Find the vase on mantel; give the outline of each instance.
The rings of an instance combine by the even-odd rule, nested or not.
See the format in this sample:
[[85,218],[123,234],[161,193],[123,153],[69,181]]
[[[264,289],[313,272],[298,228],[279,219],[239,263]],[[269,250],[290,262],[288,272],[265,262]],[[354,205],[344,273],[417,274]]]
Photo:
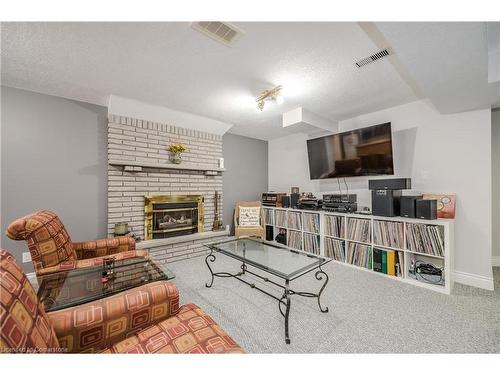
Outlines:
[[172,153],[170,159],[172,163],[176,164],[180,164],[182,161],[182,154],[180,153]]

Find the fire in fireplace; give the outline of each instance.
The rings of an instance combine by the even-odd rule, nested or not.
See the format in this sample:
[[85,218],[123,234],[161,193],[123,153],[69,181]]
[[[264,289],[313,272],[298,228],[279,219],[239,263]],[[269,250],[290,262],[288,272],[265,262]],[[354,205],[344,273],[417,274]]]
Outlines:
[[145,240],[158,239],[202,232],[204,228],[204,199],[202,195],[156,195],[152,196],[145,196]]

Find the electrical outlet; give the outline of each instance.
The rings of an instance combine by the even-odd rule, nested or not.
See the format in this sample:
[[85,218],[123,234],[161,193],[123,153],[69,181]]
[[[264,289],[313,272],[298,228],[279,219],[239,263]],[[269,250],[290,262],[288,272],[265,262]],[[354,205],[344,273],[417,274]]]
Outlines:
[[30,252],[23,252],[22,255],[22,262],[25,263],[31,262],[31,256]]

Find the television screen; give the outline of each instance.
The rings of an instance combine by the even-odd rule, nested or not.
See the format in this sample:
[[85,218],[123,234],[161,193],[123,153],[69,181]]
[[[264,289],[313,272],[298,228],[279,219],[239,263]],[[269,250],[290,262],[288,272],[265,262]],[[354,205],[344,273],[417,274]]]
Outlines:
[[366,176],[394,174],[392,150],[391,122],[377,125],[313,139],[307,140],[308,159],[311,179],[320,179],[353,176]]

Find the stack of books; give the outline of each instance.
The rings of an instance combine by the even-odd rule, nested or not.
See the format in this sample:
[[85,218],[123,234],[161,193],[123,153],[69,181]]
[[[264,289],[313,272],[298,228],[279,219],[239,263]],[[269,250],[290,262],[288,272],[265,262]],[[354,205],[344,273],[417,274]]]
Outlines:
[[377,272],[383,273],[392,276],[403,277],[404,269],[404,253],[401,251],[397,251],[374,248],[373,251],[373,270]]

